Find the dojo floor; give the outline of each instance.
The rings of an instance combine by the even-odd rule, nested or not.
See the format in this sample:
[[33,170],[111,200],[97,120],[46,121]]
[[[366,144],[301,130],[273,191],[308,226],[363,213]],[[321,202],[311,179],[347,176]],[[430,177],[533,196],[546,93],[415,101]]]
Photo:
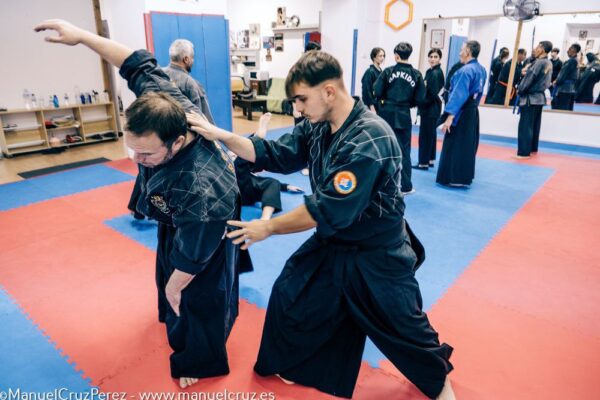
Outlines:
[[[407,218],[427,249],[427,260],[417,273],[428,314],[442,341],[454,346],[452,382],[458,399],[597,399],[597,382],[600,375],[600,208],[600,151],[576,147],[542,145],[539,155],[527,161],[514,160],[515,142],[483,136],[479,151],[475,181],[471,189],[450,189],[435,185],[435,171],[412,171],[417,193],[407,198]],[[131,400],[141,392],[175,393],[180,390],[169,374],[165,327],[157,322],[153,266],[156,224],[132,220],[125,208],[137,169],[129,160],[121,160],[0,185],[0,395],[9,388],[42,393],[64,388],[77,392],[98,388],[105,392],[126,392]],[[231,373],[227,376],[202,380],[186,392],[239,392],[272,393],[276,399],[330,399],[335,398],[298,385],[287,386],[276,378],[260,378],[252,372],[271,286],[286,259],[309,233],[273,237],[251,247],[256,271],[241,277],[240,314],[228,343]],[[424,399],[421,394],[369,342],[355,393],[354,399]],[[302,196],[282,194],[285,212],[302,203]],[[298,173],[279,179],[308,189],[308,179]],[[244,208],[245,219],[259,215],[258,208]],[[275,130],[269,137],[276,137],[283,130]]]

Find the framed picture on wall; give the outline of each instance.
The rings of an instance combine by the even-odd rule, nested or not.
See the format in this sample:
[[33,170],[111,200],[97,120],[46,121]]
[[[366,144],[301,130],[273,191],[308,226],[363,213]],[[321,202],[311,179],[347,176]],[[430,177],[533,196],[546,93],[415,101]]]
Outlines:
[[588,31],[586,30],[580,30],[578,35],[580,40],[582,40],[586,39],[588,35]]
[[436,48],[443,49],[444,47],[445,34],[445,30],[441,29],[435,29],[431,31],[431,46],[432,48]]
[[274,47],[276,52],[283,52],[284,50],[284,38],[283,33],[275,33],[274,38]]

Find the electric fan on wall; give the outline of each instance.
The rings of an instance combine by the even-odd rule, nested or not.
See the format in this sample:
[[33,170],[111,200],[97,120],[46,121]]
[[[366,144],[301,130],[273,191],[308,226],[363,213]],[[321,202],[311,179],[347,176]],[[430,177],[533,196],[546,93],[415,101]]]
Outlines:
[[504,16],[515,21],[527,21],[532,19],[539,15],[539,2],[534,0],[506,0],[503,5],[503,10]]

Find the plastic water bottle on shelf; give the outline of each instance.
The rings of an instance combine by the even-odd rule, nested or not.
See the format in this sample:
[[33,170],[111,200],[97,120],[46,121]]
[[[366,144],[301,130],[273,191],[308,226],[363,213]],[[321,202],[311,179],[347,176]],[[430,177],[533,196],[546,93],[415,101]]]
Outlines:
[[31,108],[31,100],[29,91],[26,89],[24,89],[23,96],[24,109],[30,110]]
[[32,92],[30,95],[31,108],[32,107],[34,109],[38,108],[37,100],[35,94]]
[[64,96],[64,100],[63,105],[65,106],[69,106],[70,104],[70,102],[69,97],[67,93],[65,93]]
[[80,99],[81,93],[79,88],[76,84],[76,86],[74,86],[74,103],[77,104],[81,104],[81,97]]
[[52,99],[53,104],[55,108],[59,108],[60,105],[59,102],[57,95],[54,95]]

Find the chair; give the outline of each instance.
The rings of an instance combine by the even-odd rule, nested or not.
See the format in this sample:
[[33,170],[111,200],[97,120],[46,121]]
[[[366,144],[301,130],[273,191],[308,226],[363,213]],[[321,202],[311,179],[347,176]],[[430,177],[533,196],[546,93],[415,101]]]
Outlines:
[[256,98],[260,100],[267,100],[267,110],[270,112],[291,114],[291,107],[287,99],[285,91],[285,78],[272,78],[270,84],[268,91],[266,96],[257,96]]

